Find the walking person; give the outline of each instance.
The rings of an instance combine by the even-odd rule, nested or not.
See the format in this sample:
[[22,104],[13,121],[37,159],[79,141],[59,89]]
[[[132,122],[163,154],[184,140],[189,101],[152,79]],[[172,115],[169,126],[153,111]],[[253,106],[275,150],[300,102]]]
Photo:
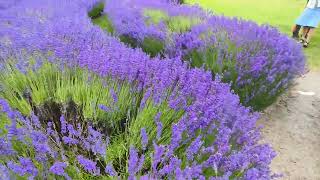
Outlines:
[[302,43],[304,48],[308,47],[308,46],[313,35],[314,35],[315,29],[319,25],[320,21],[320,0],[308,0],[306,7],[304,11],[296,21],[296,25],[297,26],[293,27],[293,37],[298,39],[299,35],[300,28],[303,27],[303,30],[300,42]]

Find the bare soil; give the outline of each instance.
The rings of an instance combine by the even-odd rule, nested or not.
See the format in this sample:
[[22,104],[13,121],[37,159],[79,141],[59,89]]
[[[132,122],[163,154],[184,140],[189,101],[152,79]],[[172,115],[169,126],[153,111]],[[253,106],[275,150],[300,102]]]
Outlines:
[[265,111],[261,122],[264,126],[263,133],[263,142],[270,143],[277,153],[277,157],[273,161],[271,167],[273,172],[283,174],[282,179],[295,180],[320,180],[320,72],[311,72],[306,75],[298,79],[295,86],[291,88],[287,94],[280,98],[278,102]]

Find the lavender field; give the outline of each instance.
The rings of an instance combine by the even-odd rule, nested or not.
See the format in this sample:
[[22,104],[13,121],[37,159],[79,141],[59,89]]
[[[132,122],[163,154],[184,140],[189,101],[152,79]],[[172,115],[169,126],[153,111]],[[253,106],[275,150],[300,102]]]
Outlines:
[[271,26],[255,24],[255,22],[215,15],[211,12],[195,5],[189,5],[163,0],[12,0],[0,2],[0,179],[170,179],[210,179],[215,180],[236,179],[253,180],[274,179],[282,176],[271,171],[270,165],[277,153],[267,142],[261,143],[261,129],[257,124],[260,120],[260,111],[265,109],[275,102],[293,83],[295,79],[305,73],[305,58],[300,45]]

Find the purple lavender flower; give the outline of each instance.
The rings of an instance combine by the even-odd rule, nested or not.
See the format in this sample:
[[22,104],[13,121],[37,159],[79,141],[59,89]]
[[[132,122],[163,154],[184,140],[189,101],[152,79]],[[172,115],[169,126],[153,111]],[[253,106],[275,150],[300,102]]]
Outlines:
[[202,146],[203,144],[202,137],[200,136],[196,138],[191,144],[186,151],[187,155],[187,158],[190,162],[193,159],[194,155],[198,153],[198,152]]
[[[147,38],[153,38],[165,44],[165,49],[156,53],[174,58],[179,57],[186,61],[190,61],[190,66],[203,67],[213,72],[213,75],[222,75],[224,82],[231,83],[234,91],[240,96],[241,102],[247,105],[259,110],[269,105],[274,97],[287,87],[293,79],[303,73],[305,69],[305,65],[304,56],[301,47],[277,30],[266,25],[260,26],[253,22],[241,20],[235,18],[231,19],[223,16],[215,16],[196,6],[179,5],[165,1],[145,0],[129,0],[125,2],[111,0],[106,5],[104,10],[112,24],[115,30],[115,35],[120,37],[127,36],[137,41],[136,46],[144,48],[143,40]],[[167,33],[170,29],[170,20],[177,17],[184,17],[192,22],[192,18],[199,19],[199,21],[193,25],[185,32],[177,32]],[[163,13],[164,18],[160,18],[160,22],[151,20],[153,19],[144,12],[148,10],[152,11],[155,10]],[[261,85],[267,84],[275,90],[269,90],[259,91]],[[176,107],[182,102],[176,101],[171,101],[171,107]],[[265,101],[264,105],[258,105],[258,101]],[[247,87],[245,92],[243,87]],[[169,42],[165,41],[169,38]]]
[[78,140],[71,137],[64,136],[62,139],[65,144],[68,145],[75,145],[79,144],[79,141]]
[[100,104],[99,107],[100,109],[106,112],[110,112],[111,110],[111,109],[104,105]]
[[62,176],[65,175],[65,169],[67,166],[67,164],[63,162],[56,162],[50,167],[49,171],[50,169],[50,172],[56,175]]
[[52,122],[48,122],[47,125],[47,130],[46,128],[47,132],[48,135],[53,135],[54,133],[53,127],[53,123]]
[[105,169],[105,172],[111,176],[116,176],[117,174],[117,173],[114,169],[111,164],[108,164]]
[[[96,1],[63,1],[47,0],[43,3],[38,0],[27,1],[23,0],[16,5],[0,11],[1,20],[0,27],[0,37],[6,36],[11,43],[0,42],[1,52],[0,56],[12,55],[12,58],[0,57],[2,59],[18,59],[20,68],[23,72],[28,66],[22,61],[28,61],[30,53],[36,52],[44,54],[53,53],[47,60],[61,68],[62,73],[68,68],[79,67],[97,74],[105,79],[129,83],[133,92],[142,95],[141,110],[144,102],[153,102],[160,107],[171,106],[170,110],[161,112],[162,121],[158,120],[151,128],[153,133],[157,127],[157,139],[151,136],[143,139],[156,143],[146,153],[132,147],[126,149],[130,156],[122,167],[128,167],[129,177],[133,179],[146,169],[145,176],[151,179],[172,178],[191,179],[189,178],[201,179],[202,168],[212,168],[222,174],[222,177],[212,177],[218,179],[228,178],[236,171],[245,169],[244,176],[251,177],[256,173],[261,177],[270,177],[269,163],[274,156],[272,148],[257,143],[260,137],[255,125],[259,116],[241,105],[238,97],[230,91],[230,85],[221,83],[224,77],[232,77],[234,68],[236,73],[235,82],[240,87],[246,86],[261,74],[266,77],[277,77],[277,75],[289,72],[289,76],[281,82],[277,82],[270,90],[275,92],[295,76],[303,63],[296,63],[301,54],[296,55],[292,50],[289,60],[283,63],[288,55],[282,54],[284,49],[271,47],[277,42],[287,49],[294,49],[299,52],[299,48],[272,29],[266,27],[261,28],[253,23],[219,17],[210,17],[186,32],[169,33],[173,44],[169,44],[164,55],[172,58],[151,58],[139,49],[131,49],[93,25],[87,15],[87,11]],[[36,157],[33,161],[41,160],[43,166],[45,158],[60,162],[62,158],[66,164],[70,159],[68,151],[77,150],[65,145],[79,144],[82,149],[74,153],[79,163],[75,165],[79,172],[100,177],[109,174],[122,174],[123,172],[112,172],[110,165],[102,173],[97,166],[98,159],[102,161],[107,154],[104,134],[90,126],[68,124],[64,116],[60,117],[61,132],[57,132],[55,124],[47,125],[41,122],[41,129],[28,118],[24,118],[10,108],[4,100],[0,100],[0,110],[9,120],[13,126],[9,134],[3,135],[5,147],[10,149],[9,143],[19,135],[26,140],[31,140],[30,148],[35,149]],[[195,14],[202,18],[203,10],[192,7],[163,4],[165,0],[157,1],[130,0],[127,8],[122,1],[112,1],[105,10],[112,20],[118,35],[132,35],[140,44],[146,36],[157,37],[160,41],[166,39],[168,34],[161,31],[165,27],[163,22],[147,28],[143,21],[149,18],[140,17],[143,7],[159,9],[173,17],[181,15],[189,16]],[[223,72],[225,76],[212,80],[212,74],[202,68],[190,69],[188,63],[182,62],[180,57],[186,58],[189,53],[196,50],[200,52],[209,51],[217,54],[216,64],[220,66],[237,62],[229,71]],[[14,173],[26,172],[21,165],[12,160],[5,163]],[[243,92],[250,102],[255,95],[268,91],[268,87],[260,92]],[[204,139],[210,134],[213,142],[205,148],[199,135]],[[279,56],[269,56],[273,58],[268,60],[269,49],[273,49]],[[118,105],[118,88],[111,97]],[[244,51],[228,52],[232,46],[239,47]],[[197,154],[204,163],[193,160],[191,154]],[[197,35],[204,34],[209,28],[213,31],[202,39]],[[60,171],[63,165],[56,164],[55,169]],[[151,157],[151,165],[143,162]],[[255,46],[246,46],[250,40]],[[171,137],[165,138],[167,132],[171,132]],[[54,164],[48,164],[42,167],[50,168]],[[186,158],[191,161],[182,166]],[[227,44],[225,40],[230,40],[233,44]],[[246,28],[253,27],[254,33]],[[264,72],[266,66],[272,68]],[[130,8],[129,12],[120,10]],[[175,119],[169,119],[173,113]],[[258,46],[263,51],[256,51]],[[20,51],[27,52],[23,56]],[[176,153],[179,149],[184,153]],[[39,146],[43,141],[45,146]],[[248,169],[248,164],[254,165]],[[188,150],[189,158],[185,155]],[[90,156],[97,156],[97,160]],[[110,144],[115,142],[111,139]]]
[[79,163],[84,169],[85,170],[95,175],[99,175],[100,174],[100,170],[98,168],[97,170],[96,164],[97,163],[93,161],[82,156],[83,155],[79,155],[78,154],[77,159]]
[[139,159],[138,154],[135,148],[134,147],[130,147],[129,156],[128,169],[129,175],[129,179],[133,179],[134,176],[137,171],[137,166],[139,162]]
[[93,144],[91,148],[92,152],[96,154],[98,154],[104,157],[105,155],[106,157],[106,152],[107,146],[105,142],[104,142],[102,138],[100,138],[96,140]]
[[112,87],[110,92],[114,103],[117,103],[118,101],[118,96],[114,89]]
[[32,131],[30,134],[30,136],[32,140],[33,146],[34,146],[36,151],[43,153],[45,153],[50,152],[50,148],[48,144],[46,143],[48,142],[47,135],[45,134],[41,131]]
[[163,176],[164,175],[168,175],[166,176],[171,175],[175,173],[173,172],[180,171],[181,164],[181,160],[175,157],[171,157],[168,164],[164,166],[160,171],[159,169],[159,174]]
[[161,113],[158,113],[154,119],[155,122],[157,127],[157,139],[160,139],[162,133],[162,129],[163,127],[162,123],[160,119],[161,115]]
[[12,118],[12,115],[9,114],[13,114],[15,113],[12,111],[10,111],[8,115],[8,116],[12,121],[11,125],[6,127],[7,131],[8,129],[7,137],[8,135],[8,139],[10,142],[13,138],[14,137],[18,134],[18,130],[16,126],[16,122],[14,114]]
[[63,133],[63,134],[67,132],[67,124],[64,116],[63,115],[60,117],[61,129],[61,133]]
[[157,172],[157,167],[159,163],[160,163],[165,152],[165,147],[163,146],[159,146],[155,143],[153,143],[154,149],[153,158],[152,156],[153,161],[152,164],[152,168],[154,172]]
[[148,135],[145,128],[143,128],[142,127],[141,132],[142,146],[144,150],[145,150],[148,144]]
[[41,126],[40,122],[38,117],[34,115],[34,113],[31,114],[31,118],[33,125],[34,125],[38,128],[42,127]]
[[81,136],[81,132],[77,131],[75,127],[73,125],[69,124],[67,124],[67,132],[69,133],[69,137],[70,136],[78,137]]
[[171,145],[170,143],[171,147],[171,151],[175,150],[178,146],[179,147],[181,139],[182,139],[182,134],[184,129],[179,127],[179,125],[175,124],[172,127],[172,132]]
[[9,169],[5,166],[1,164],[0,165],[0,179],[5,180],[10,180],[11,178]]
[[34,165],[30,158],[26,158],[20,157],[19,159],[20,165],[15,163],[11,161],[8,162],[7,165],[12,171],[20,175],[20,176],[29,175],[32,177],[33,177],[37,176],[38,172],[38,171]]
[[54,174],[57,175],[65,177],[67,180],[71,180],[70,176],[66,173],[65,174],[65,169],[67,166],[68,165],[64,162],[56,162],[50,167],[49,171]]
[[0,155],[6,156],[15,154],[15,151],[12,146],[11,142],[6,140],[7,139],[1,138],[0,139]]

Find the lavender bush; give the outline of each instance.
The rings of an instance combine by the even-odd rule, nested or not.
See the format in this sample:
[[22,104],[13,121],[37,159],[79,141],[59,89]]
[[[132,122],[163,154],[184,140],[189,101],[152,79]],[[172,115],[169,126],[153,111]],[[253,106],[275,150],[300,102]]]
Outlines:
[[214,79],[217,75],[222,77],[223,82],[231,83],[232,88],[239,97],[244,105],[253,107],[256,110],[260,110],[270,105],[290,85],[294,78],[304,73],[305,63],[303,53],[300,46],[294,41],[279,32],[278,30],[267,25],[260,26],[252,22],[239,19],[233,19],[221,16],[214,16],[211,12],[206,12],[197,6],[179,5],[175,3],[168,3],[167,1],[143,0],[133,0],[127,1],[107,0],[104,10],[105,15],[93,21],[97,24],[100,24],[114,35],[120,37],[121,41],[126,43],[135,48],[139,47],[152,56],[167,57],[180,57],[184,60],[189,62],[191,67],[204,67],[212,72]]
[[188,65],[176,58],[151,58],[139,49],[131,49],[92,24],[87,13],[100,1],[65,1],[47,0],[43,3],[38,0],[22,0],[14,6],[7,6],[0,11],[0,47],[1,51],[0,58],[0,128],[0,178],[5,179],[23,178],[74,179],[106,179],[111,178],[132,179],[258,179],[272,179],[269,165],[275,154],[267,144],[259,144],[260,134],[256,125],[259,115],[240,105],[239,97],[230,92],[230,87],[218,79],[212,80],[212,74],[202,69],[189,69]]

